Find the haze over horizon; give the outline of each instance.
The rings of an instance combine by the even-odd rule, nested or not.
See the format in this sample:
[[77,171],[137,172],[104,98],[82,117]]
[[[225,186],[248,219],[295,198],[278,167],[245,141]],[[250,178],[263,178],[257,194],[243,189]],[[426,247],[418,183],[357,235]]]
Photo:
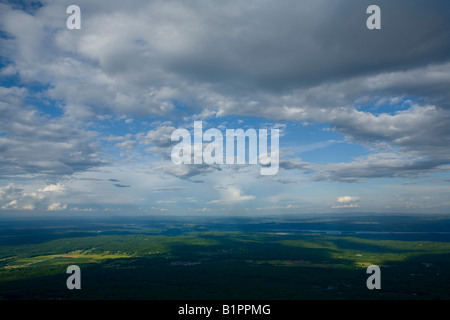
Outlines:
[[[0,215],[85,214],[238,215],[261,215],[323,213],[393,213],[449,214],[450,207],[450,2],[444,0],[374,1],[339,0],[227,1],[86,1],[0,1]],[[259,165],[174,165],[171,160],[171,133],[178,128],[193,130],[194,121],[202,120],[204,129],[280,129],[279,172],[275,175],[261,176]],[[68,30],[66,8],[73,3],[81,7],[81,30]],[[368,30],[366,8],[373,3],[381,8],[381,30]]]

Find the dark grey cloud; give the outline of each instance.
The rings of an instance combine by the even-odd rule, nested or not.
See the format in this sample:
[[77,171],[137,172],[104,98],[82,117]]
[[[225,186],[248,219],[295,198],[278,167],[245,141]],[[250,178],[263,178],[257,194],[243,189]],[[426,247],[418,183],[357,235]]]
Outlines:
[[187,187],[175,186],[171,186],[173,187],[167,187],[155,188],[151,189],[155,192],[162,192],[173,191],[177,191],[187,189]]
[[128,185],[127,185],[119,183],[117,183],[121,181],[118,179],[108,179],[108,181],[113,182],[118,182],[113,184],[115,185],[113,186],[120,188],[128,188],[132,186]]
[[295,159],[285,160],[280,164],[280,168],[287,170],[292,170],[296,169],[310,175],[309,179],[313,181],[344,182],[350,183],[363,182],[370,179],[393,178],[416,178],[423,177],[433,172],[445,171],[449,171],[450,167],[447,166],[449,160],[431,159],[419,159],[408,154],[403,153],[376,153],[363,157],[359,157],[350,162],[342,163],[332,163],[324,165],[305,162],[300,159]]
[[132,187],[130,185],[118,184],[114,184],[114,186],[121,188],[127,188]]
[[175,177],[192,182],[199,183],[203,183],[203,180],[195,179],[196,177],[204,175],[211,172],[221,171],[222,169],[220,165],[209,165],[205,164],[193,165],[187,165],[183,164],[179,165],[174,165],[171,163],[164,163],[157,167],[157,172],[162,174],[171,176]]
[[319,181],[355,182],[362,182],[370,179],[385,178],[417,178],[422,177],[432,172],[445,171],[450,170],[443,166],[448,162],[442,162],[435,160],[427,160],[421,161],[390,159],[379,159],[375,160],[369,159],[370,160],[356,161],[349,163],[328,165],[321,169],[313,176],[312,180]]
[[[189,51],[180,51],[166,58],[170,70],[201,82],[216,83],[226,91],[234,84],[233,90],[240,87],[269,90],[284,90],[357,76],[387,71],[404,70],[438,62],[448,61],[450,48],[450,4],[445,1],[376,1],[382,9],[382,30],[370,31],[365,26],[367,16],[366,9],[373,1],[324,1],[311,0],[307,1],[284,1],[248,2],[240,5],[235,2],[220,3],[213,7],[202,5],[202,1],[188,4],[201,24],[207,25],[208,29],[202,30],[194,39],[198,45],[191,47]],[[229,84],[223,88],[224,83]]]
[[296,169],[300,170],[304,172],[311,172],[312,170],[311,164],[307,162],[305,162],[300,159],[288,159],[290,160],[285,159],[281,159],[279,163],[279,167],[286,170],[291,170]]

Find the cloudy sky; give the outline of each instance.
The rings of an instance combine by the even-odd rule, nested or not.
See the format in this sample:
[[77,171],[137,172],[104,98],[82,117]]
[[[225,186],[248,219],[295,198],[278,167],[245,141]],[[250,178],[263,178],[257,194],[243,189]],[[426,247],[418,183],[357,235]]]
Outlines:
[[[105,212],[111,214],[263,215],[267,214],[357,212],[404,213],[449,213],[450,203],[450,2],[446,0],[341,0],[219,1],[207,0],[49,1],[0,1],[0,214]],[[202,120],[204,129],[269,129],[280,129],[280,169],[276,175],[262,176],[259,165],[173,165],[170,156],[172,147],[171,134],[177,128],[193,129],[194,121]],[[73,3],[81,8],[81,30],[68,30],[66,9]],[[368,30],[366,8],[372,4],[381,7],[381,30]]]

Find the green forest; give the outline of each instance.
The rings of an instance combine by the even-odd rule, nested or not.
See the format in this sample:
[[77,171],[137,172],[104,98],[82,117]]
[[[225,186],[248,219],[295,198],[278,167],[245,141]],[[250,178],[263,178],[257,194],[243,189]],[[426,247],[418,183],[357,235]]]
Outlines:
[[[72,223],[49,227],[44,225],[4,227],[1,231],[0,262],[0,299],[149,299],[153,300],[220,299],[273,299],[277,300],[308,299],[450,299],[450,241],[431,241],[419,233],[407,233],[402,235],[409,240],[373,239],[395,237],[399,234],[375,234],[371,237],[352,232],[292,231],[293,222],[287,222],[268,230],[267,225],[251,222],[230,223],[226,228],[223,224],[195,223],[183,221],[175,225],[165,221],[136,225],[117,221],[108,223],[91,222],[82,224]],[[381,290],[369,290],[366,285],[367,278],[366,267],[377,264],[381,271]],[[69,290],[66,286],[68,265],[78,265],[81,270],[81,290]]]

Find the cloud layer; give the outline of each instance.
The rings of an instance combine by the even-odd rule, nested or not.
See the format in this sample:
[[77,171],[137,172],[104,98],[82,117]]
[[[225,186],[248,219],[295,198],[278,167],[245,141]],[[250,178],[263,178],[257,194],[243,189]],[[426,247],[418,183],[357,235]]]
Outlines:
[[[170,162],[171,134],[176,127],[189,125],[195,118],[210,121],[212,126],[225,128],[229,118],[258,119],[258,124],[283,122],[283,138],[291,145],[281,145],[280,176],[274,177],[271,183],[296,185],[300,180],[310,183],[359,183],[381,179],[419,179],[435,174],[447,174],[450,163],[450,4],[447,0],[420,0],[376,1],[382,12],[382,30],[366,29],[366,9],[372,2],[363,0],[249,1],[233,0],[224,2],[164,0],[98,1],[78,0],[82,15],[82,30],[68,30],[66,9],[72,1],[44,1],[0,2],[0,178],[3,182],[2,209],[66,209],[64,179],[93,174],[106,167],[116,173],[109,165],[137,171],[137,164],[145,163],[152,177],[165,178],[173,190],[185,191],[187,187],[176,184],[209,182],[214,185],[204,203],[249,203],[263,195],[251,192],[248,196],[243,185],[230,185],[224,176],[249,173],[245,168],[222,168],[218,166],[175,166]],[[303,154],[288,154],[302,138],[300,129],[289,136],[289,127],[286,123],[311,127],[322,125],[341,138],[340,145],[360,145],[366,151],[339,161],[332,153],[326,162],[303,160]],[[135,203],[136,182],[109,181],[107,187],[130,196]],[[358,201],[345,201],[330,199],[334,208],[360,206]],[[23,188],[19,181],[45,181],[46,187]],[[333,144],[328,140],[311,143],[313,149],[327,149]],[[32,201],[31,192],[42,197],[41,202]],[[165,186],[151,186],[156,190],[165,190]],[[17,186],[12,194],[10,180]]]
[[0,169],[0,177],[6,178],[21,175],[41,176],[43,178],[48,178],[54,176],[59,177],[72,174],[78,171],[82,171],[105,164],[106,162],[98,158],[98,147],[94,141],[94,133],[79,128],[73,121],[48,117],[41,113],[35,107],[27,105],[25,101],[29,95],[27,89],[15,87],[8,88],[0,87]]

